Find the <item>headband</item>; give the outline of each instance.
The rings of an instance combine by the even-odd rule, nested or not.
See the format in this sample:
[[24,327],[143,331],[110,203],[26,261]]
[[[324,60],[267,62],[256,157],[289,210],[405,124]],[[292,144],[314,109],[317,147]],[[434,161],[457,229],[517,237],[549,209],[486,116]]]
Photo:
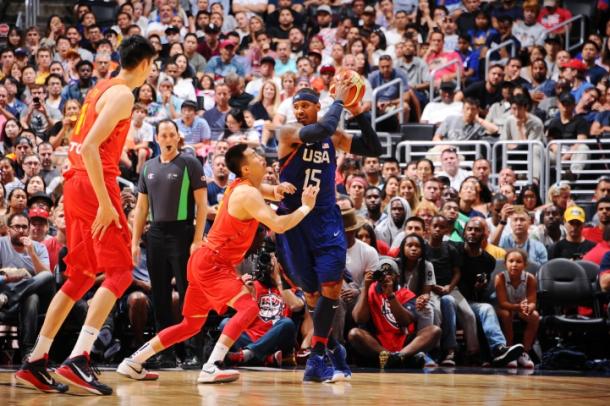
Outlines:
[[299,101],[308,101],[315,104],[319,103],[319,98],[317,95],[307,92],[298,92],[293,98],[293,104]]

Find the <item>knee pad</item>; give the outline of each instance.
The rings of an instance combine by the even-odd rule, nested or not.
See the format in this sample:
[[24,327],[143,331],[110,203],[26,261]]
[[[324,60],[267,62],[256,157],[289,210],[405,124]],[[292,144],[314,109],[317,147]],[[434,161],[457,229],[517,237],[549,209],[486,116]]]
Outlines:
[[94,285],[95,279],[86,275],[82,274],[77,274],[79,275],[69,276],[66,282],[62,286],[60,290],[71,299],[75,302],[82,298],[87,291]]
[[106,276],[104,281],[101,286],[109,290],[118,298],[120,298],[128,287],[129,287],[133,279],[131,270],[127,271],[123,269],[117,269],[108,269],[105,274]]
[[236,302],[231,306],[238,311],[229,321],[224,328],[222,333],[235,341],[241,334],[256,318],[258,316],[259,310],[257,302],[248,294],[244,294],[236,300]]
[[165,349],[175,344],[184,341],[198,333],[204,325],[207,318],[205,317],[184,317],[180,323],[162,330],[158,335],[161,343]]

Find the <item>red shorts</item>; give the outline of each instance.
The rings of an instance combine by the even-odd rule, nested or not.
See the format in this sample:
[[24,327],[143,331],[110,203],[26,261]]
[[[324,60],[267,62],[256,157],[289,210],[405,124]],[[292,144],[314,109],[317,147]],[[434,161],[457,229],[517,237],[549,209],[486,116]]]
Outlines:
[[233,266],[221,263],[218,259],[218,255],[204,246],[196,251],[189,260],[187,271],[188,284],[183,307],[183,317],[201,317],[207,315],[211,310],[215,310],[219,315],[227,312],[227,303],[236,297],[242,291],[244,284],[237,274]]
[[115,178],[105,180],[105,185],[113,205],[119,215],[120,228],[113,224],[108,227],[102,239],[92,239],[91,234],[91,228],[98,209],[98,202],[92,186],[86,173],[71,170],[65,175],[66,180],[64,184],[64,205],[68,254],[65,259],[67,267],[66,276],[84,275],[94,278],[98,274],[109,268],[123,269],[127,272],[132,272],[133,266],[130,249],[131,238],[126,218],[121,207],[120,191]]

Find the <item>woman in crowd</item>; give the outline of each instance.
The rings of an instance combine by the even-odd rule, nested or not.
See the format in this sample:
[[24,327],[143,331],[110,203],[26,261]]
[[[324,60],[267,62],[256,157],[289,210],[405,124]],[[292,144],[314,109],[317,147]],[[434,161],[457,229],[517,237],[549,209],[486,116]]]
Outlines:
[[69,144],[73,132],[80,113],[81,104],[75,99],[71,99],[64,102],[63,113],[63,120],[59,121],[51,128],[50,133],[49,141],[55,150],[56,149],[62,147],[66,148]]

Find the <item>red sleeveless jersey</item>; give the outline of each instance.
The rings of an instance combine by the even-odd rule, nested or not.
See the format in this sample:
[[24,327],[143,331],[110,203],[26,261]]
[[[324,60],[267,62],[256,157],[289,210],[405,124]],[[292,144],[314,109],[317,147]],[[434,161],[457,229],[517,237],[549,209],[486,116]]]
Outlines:
[[250,182],[242,179],[235,179],[226,190],[213,224],[208,234],[205,246],[209,249],[218,253],[220,261],[234,266],[238,265],[243,259],[246,253],[250,247],[255,236],[259,221],[252,219],[243,221],[231,216],[228,212],[228,206],[233,190],[241,184]]
[[[82,143],[92,127],[98,116],[96,109],[96,104],[99,99],[106,90],[115,85],[124,84],[124,80],[115,79],[105,80],[100,82],[88,92],[84,102],[70,142],[68,156],[71,164],[71,168],[77,171],[86,171],[82,158],[81,153]],[[123,148],[130,126],[131,119],[127,118],[118,122],[116,126],[110,135],[100,146],[99,150],[104,176],[119,176],[120,171],[118,167]]]

